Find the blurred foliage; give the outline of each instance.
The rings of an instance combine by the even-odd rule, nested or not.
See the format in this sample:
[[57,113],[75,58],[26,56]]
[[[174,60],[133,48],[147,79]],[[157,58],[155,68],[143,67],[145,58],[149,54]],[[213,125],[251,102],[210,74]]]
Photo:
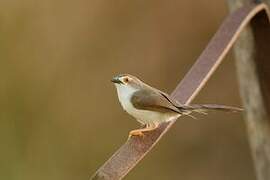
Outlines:
[[[228,12],[225,1],[204,0],[192,1],[133,1],[83,0],[73,1],[51,0],[1,0],[0,5],[0,103],[1,109],[0,118],[0,179],[13,180],[35,180],[87,179],[126,139],[129,131],[139,126],[132,117],[123,112],[118,102],[114,87],[109,81],[113,75],[120,73],[129,73],[138,76],[150,84],[167,92],[171,92],[199,55]],[[206,116],[199,115],[197,120],[182,117],[170,131],[144,160],[128,175],[126,179],[153,179],[160,180],[171,179],[202,180],[206,179],[233,180],[250,180],[255,178],[246,135],[244,122],[240,114],[230,114],[219,112],[213,112]],[[196,99],[196,103],[216,103],[240,106],[240,102],[233,61],[229,56]]]

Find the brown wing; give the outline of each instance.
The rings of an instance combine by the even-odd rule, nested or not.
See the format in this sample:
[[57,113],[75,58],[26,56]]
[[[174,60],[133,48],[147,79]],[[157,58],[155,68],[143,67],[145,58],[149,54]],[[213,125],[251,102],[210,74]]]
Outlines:
[[147,90],[149,89],[145,90],[140,90],[134,93],[131,98],[131,102],[135,108],[136,107],[137,109],[148,110],[152,110],[162,112],[175,112],[180,113],[179,109],[171,103],[169,99],[168,98],[157,91]]
[[170,104],[174,104],[172,105],[178,108],[184,106],[186,106],[182,104],[171,97],[166,93],[165,93],[161,91],[158,92],[163,96],[169,101],[172,103]]
[[163,91],[158,90],[161,95],[165,97],[168,101],[170,101],[172,105],[176,107],[180,112],[183,112],[187,110],[201,109],[202,108],[197,108],[197,105],[196,107],[194,106],[193,108],[193,105],[186,105],[179,102],[171,97],[167,93],[161,92]]

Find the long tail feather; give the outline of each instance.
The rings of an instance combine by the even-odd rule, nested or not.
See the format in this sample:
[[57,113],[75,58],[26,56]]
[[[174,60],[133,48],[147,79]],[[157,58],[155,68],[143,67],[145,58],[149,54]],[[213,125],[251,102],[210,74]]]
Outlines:
[[205,114],[204,110],[217,110],[229,112],[238,112],[243,111],[243,108],[241,108],[230,106],[221,105],[213,104],[193,104],[195,105],[190,105],[179,107],[180,108],[184,110],[193,111],[200,113]]

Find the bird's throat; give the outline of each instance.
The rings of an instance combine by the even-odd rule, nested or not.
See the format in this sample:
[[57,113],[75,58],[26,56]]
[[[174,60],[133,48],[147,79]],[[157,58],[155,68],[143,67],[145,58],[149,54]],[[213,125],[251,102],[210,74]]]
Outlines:
[[137,91],[138,90],[131,87],[119,84],[116,84],[116,87],[119,100],[123,108],[124,109],[129,112],[130,111],[134,108],[132,104],[131,103],[131,98],[133,94],[133,93]]

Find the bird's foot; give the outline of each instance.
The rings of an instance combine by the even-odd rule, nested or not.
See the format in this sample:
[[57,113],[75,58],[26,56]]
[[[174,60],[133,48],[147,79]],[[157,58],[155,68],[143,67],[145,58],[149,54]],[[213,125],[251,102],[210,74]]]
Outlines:
[[129,132],[129,138],[133,136],[145,137],[144,136],[144,135],[142,131],[138,130],[133,130]]

